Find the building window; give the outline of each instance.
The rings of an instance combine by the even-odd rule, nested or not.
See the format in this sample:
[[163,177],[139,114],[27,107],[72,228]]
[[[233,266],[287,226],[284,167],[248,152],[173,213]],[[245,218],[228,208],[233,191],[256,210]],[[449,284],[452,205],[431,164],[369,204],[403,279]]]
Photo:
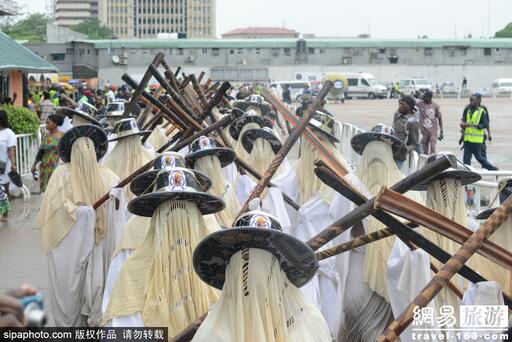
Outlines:
[[326,53],[326,49],[324,48],[320,48],[319,51],[320,54],[325,54]]
[[433,54],[433,48],[425,48],[424,51],[424,55],[427,56],[432,56]]
[[286,56],[290,56],[291,54],[291,49],[289,48],[284,48],[284,55]]
[[230,50],[230,54],[233,55],[234,54],[234,50]]
[[379,53],[384,54],[386,53],[386,49],[384,48],[380,48],[379,51]]
[[218,56],[220,55],[220,51],[219,48],[212,48],[212,56]]
[[183,48],[178,48],[178,50],[177,54],[181,56],[182,54],[183,56],[184,52]]
[[208,49],[206,48],[202,48],[202,54],[204,55],[208,53]]
[[308,54],[313,55],[315,54],[315,48],[308,48]]
[[74,49],[70,48],[66,49],[66,54],[71,55],[75,54],[74,53]]
[[238,48],[238,54],[243,54],[243,48]]
[[492,54],[492,49],[490,48],[484,48],[484,56],[491,56]]
[[52,61],[64,61],[65,59],[65,54],[63,53],[53,53],[55,54],[50,54]]
[[260,48],[256,48],[255,51],[255,53],[259,55],[261,52]]

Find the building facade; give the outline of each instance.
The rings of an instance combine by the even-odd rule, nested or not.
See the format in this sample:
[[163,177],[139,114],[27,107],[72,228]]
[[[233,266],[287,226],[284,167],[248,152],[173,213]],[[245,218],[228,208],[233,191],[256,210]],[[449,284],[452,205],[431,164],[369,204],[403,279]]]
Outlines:
[[77,70],[76,78],[84,71],[95,71],[99,79],[113,83],[120,83],[120,76],[125,72],[135,75],[143,74],[156,52],[163,52],[170,64],[182,66],[184,71],[204,70],[213,80],[248,81],[281,81],[292,80],[296,73],[316,73],[361,71],[372,73],[382,82],[395,81],[405,78],[421,76],[440,84],[448,80],[458,84],[465,75],[471,88],[490,87],[494,78],[512,78],[512,39],[402,40],[312,38],[308,39],[234,39],[108,40],[86,41],[63,44],[58,47],[60,55],[55,56],[57,47],[46,44],[32,44],[27,46],[62,70]]
[[213,38],[216,34],[215,29],[216,25],[215,0],[101,0],[98,5],[99,20],[106,26],[112,29],[118,38],[156,38],[159,33],[177,33],[190,38]]
[[85,20],[98,17],[98,0],[55,0],[54,7],[54,21],[56,25],[64,27],[70,27],[79,24]]

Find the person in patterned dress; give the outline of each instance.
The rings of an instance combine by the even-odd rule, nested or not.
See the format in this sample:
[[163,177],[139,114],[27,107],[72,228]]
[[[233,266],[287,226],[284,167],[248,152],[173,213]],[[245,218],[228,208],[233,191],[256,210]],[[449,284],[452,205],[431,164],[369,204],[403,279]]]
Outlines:
[[46,125],[47,133],[42,139],[41,145],[32,168],[32,173],[35,174],[37,165],[39,162],[40,176],[39,180],[40,184],[40,191],[45,192],[47,183],[58,164],[59,159],[58,150],[58,144],[63,133],[58,130],[58,127],[62,125],[64,121],[64,117],[57,114],[51,114],[46,119]]

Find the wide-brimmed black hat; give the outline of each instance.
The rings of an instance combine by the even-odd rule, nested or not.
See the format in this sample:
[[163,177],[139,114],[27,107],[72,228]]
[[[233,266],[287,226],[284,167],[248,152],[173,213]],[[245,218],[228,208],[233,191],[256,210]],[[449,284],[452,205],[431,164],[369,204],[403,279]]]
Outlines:
[[222,289],[225,279],[225,272],[232,256],[239,251],[248,248],[256,248],[268,251],[278,258],[281,268],[286,274],[291,283],[298,287],[303,286],[313,277],[318,267],[318,262],[311,248],[296,238],[283,232],[279,222],[271,216],[263,212],[253,211],[244,214],[237,219],[235,227],[218,231],[207,236],[199,243],[194,252],[193,257],[194,268],[199,277],[208,284],[218,289]]
[[[154,160],[154,170],[146,172],[134,178],[130,184],[130,189],[132,193],[138,196],[152,191],[155,180],[158,174],[162,170],[169,170],[175,168],[188,168],[185,160],[183,156],[176,152],[165,152]],[[201,190],[205,192],[211,188],[212,184],[209,178],[203,173],[197,170],[191,170],[195,175]]]
[[446,156],[452,163],[455,167],[451,167],[426,181],[414,187],[413,190],[419,191],[423,191],[427,190],[429,185],[434,181],[450,178],[458,179],[462,185],[466,185],[474,183],[481,180],[481,176],[477,173],[471,170],[466,166],[458,161],[453,153],[447,152],[441,152],[436,154],[430,155],[427,160],[427,164],[432,162],[441,157]]
[[190,166],[194,168],[196,160],[202,157],[213,155],[217,157],[220,161],[222,168],[230,164],[234,161],[236,157],[236,153],[232,149],[223,147],[218,147],[215,142],[215,140],[206,136],[202,136],[192,142],[189,147],[189,153],[185,157],[185,159]]
[[[506,201],[508,197],[512,195],[512,177],[507,177],[501,179],[498,184],[499,192],[499,196],[500,204]],[[493,207],[495,208],[490,208],[483,211],[479,213],[476,217],[476,219],[483,220],[489,218],[494,212],[497,208],[498,207]],[[495,201],[493,199],[493,201],[491,203]]]
[[225,208],[225,203],[222,198],[210,194],[202,191],[194,173],[190,170],[185,168],[175,168],[168,170],[163,170],[159,171],[154,182],[153,191],[150,193],[140,195],[128,203],[128,210],[132,213],[139,216],[150,217],[161,203],[171,200],[178,201],[188,201],[196,204],[202,215],[212,214],[220,211]]
[[[62,116],[66,116],[73,120],[73,117],[76,116],[80,117],[94,125],[101,126],[100,122],[93,117],[87,113],[77,109],[72,109],[64,107],[60,107],[56,109],[56,113],[62,115]],[[77,126],[76,122],[73,126]]]
[[[332,141],[339,144],[339,140],[334,134],[334,130],[335,122],[334,118],[330,114],[317,110],[314,114],[310,121],[308,126],[315,131],[321,132],[325,135]],[[299,113],[303,113],[300,110]]]
[[58,151],[60,159],[65,162],[69,162],[71,158],[72,145],[78,138],[85,137],[91,139],[94,144],[97,160],[99,160],[106,154],[108,147],[108,141],[106,133],[99,126],[93,125],[80,125],[72,128],[65,133],[61,138],[58,144]]
[[241,137],[243,146],[245,150],[249,153],[253,150],[254,142],[258,139],[263,139],[267,140],[270,144],[274,153],[277,154],[283,145],[275,135],[271,128],[265,127],[263,128],[256,128],[247,130]]
[[128,118],[122,119],[116,122],[113,129],[111,133],[116,135],[116,137],[108,140],[111,141],[115,141],[134,136],[147,136],[151,134],[151,131],[140,131],[135,118],[130,117]]
[[273,107],[269,103],[265,101],[263,97],[259,95],[252,95],[240,101],[235,101],[233,106],[242,110],[245,112],[250,108],[255,108],[261,112],[259,113],[263,116],[272,115]]
[[404,142],[398,139],[395,135],[394,129],[390,127],[383,124],[375,125],[370,132],[366,132],[355,135],[351,140],[351,145],[355,152],[362,155],[363,151],[367,144],[373,141],[381,141],[386,143],[390,145],[393,152],[393,156],[395,160],[405,160],[407,153],[407,148]]
[[254,112],[250,111],[251,112],[247,112],[241,117],[232,122],[229,128],[229,133],[233,139],[238,140],[241,132],[244,126],[249,123],[257,123],[261,128],[266,127],[272,128],[272,121],[265,117],[258,115]]

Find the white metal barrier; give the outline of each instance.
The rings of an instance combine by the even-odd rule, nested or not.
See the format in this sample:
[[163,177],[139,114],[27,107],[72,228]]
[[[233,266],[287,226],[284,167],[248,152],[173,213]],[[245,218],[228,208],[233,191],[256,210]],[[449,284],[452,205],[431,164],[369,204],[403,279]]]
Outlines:
[[16,157],[18,173],[23,177],[31,174],[31,168],[38,150],[39,145],[37,137],[33,134],[21,134],[16,136],[17,142]]

